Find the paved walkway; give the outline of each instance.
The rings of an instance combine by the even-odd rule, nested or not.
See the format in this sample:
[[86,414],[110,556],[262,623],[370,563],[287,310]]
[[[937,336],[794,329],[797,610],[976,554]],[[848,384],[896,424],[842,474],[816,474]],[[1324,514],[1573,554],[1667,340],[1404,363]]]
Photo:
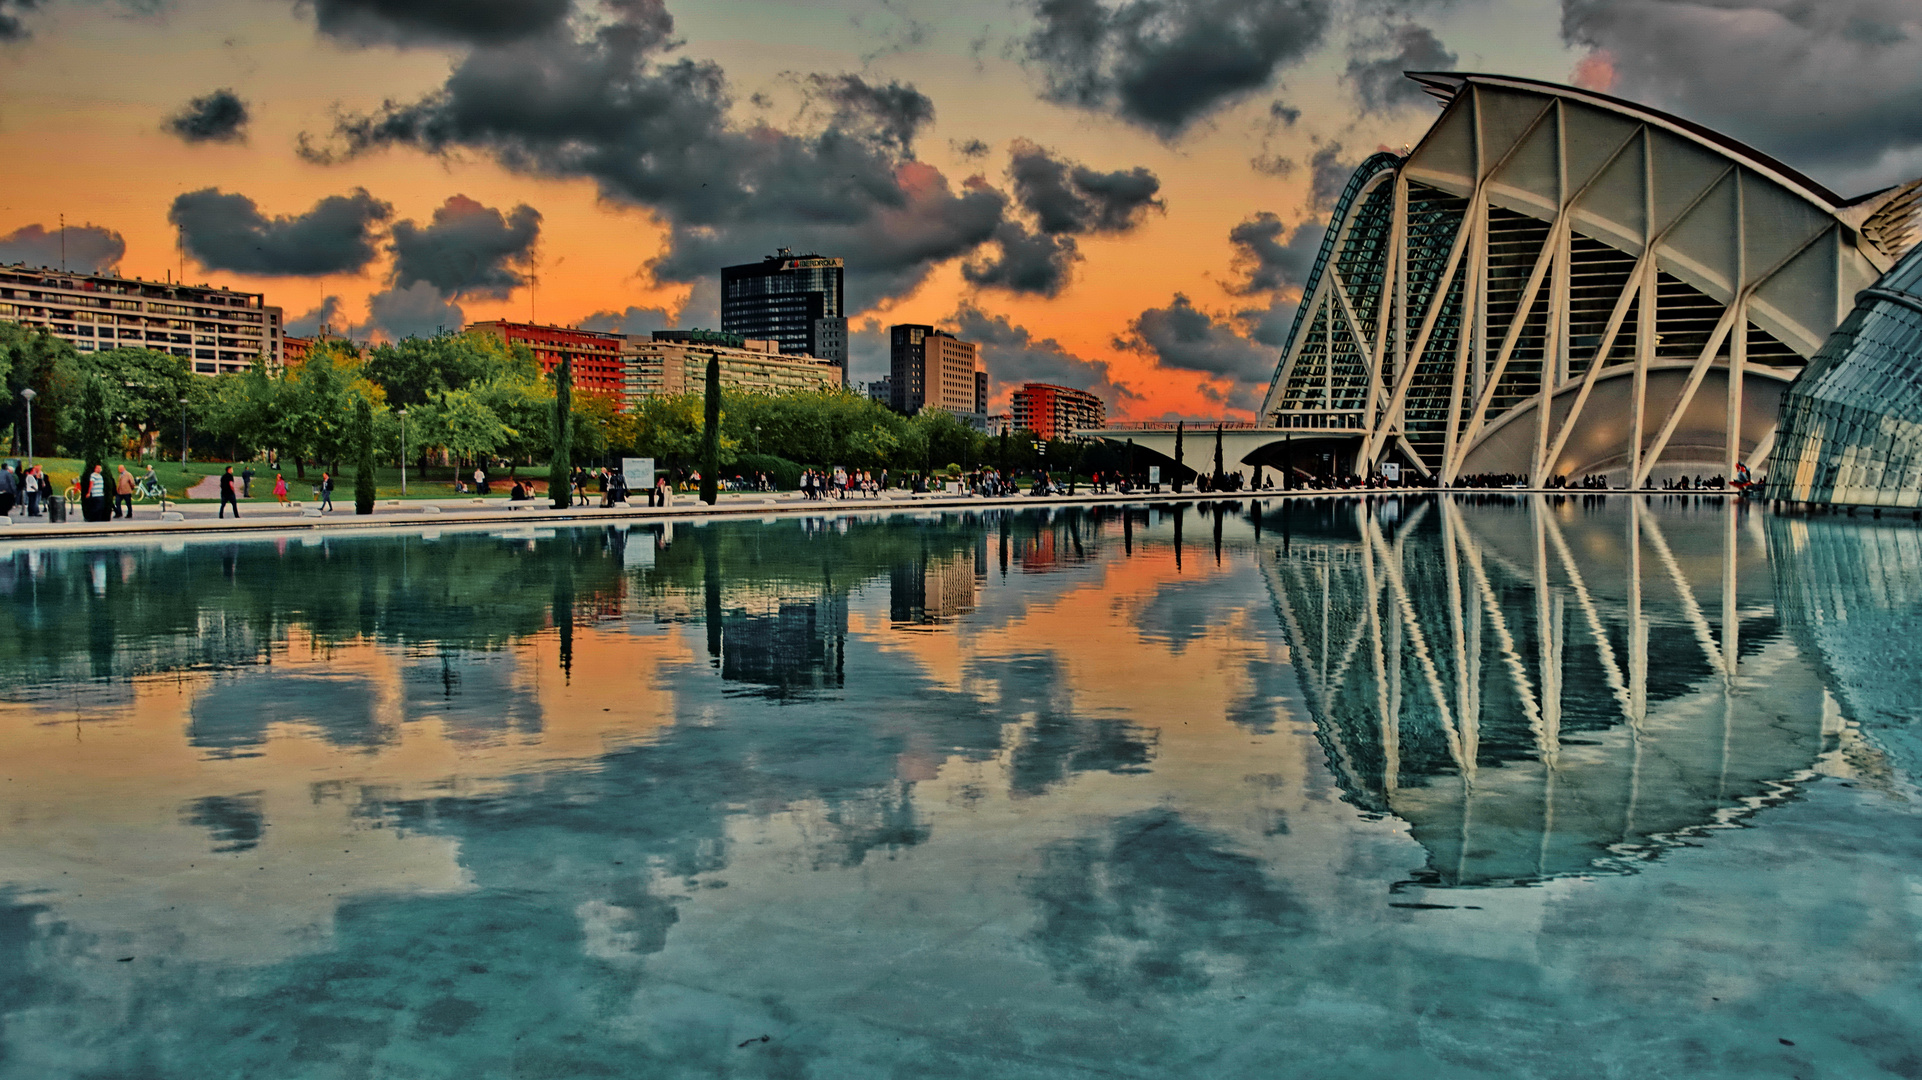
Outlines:
[[[337,531],[504,524],[553,523],[588,524],[628,520],[669,520],[941,510],[973,510],[1160,503],[1238,502],[1253,499],[1297,499],[1412,496],[1432,495],[1433,489],[1395,490],[1300,490],[1285,492],[1091,494],[986,498],[974,495],[890,493],[876,498],[806,500],[797,493],[723,493],[716,506],[708,507],[692,496],[678,495],[671,506],[651,509],[643,502],[603,510],[593,495],[587,505],[557,511],[545,500],[512,504],[502,499],[382,500],[371,515],[355,515],[351,500],[337,500],[333,512],[322,513],[312,503],[246,504],[243,517],[218,518],[216,503],[175,504],[166,517],[156,504],[137,505],[133,518],[94,523],[80,521],[76,510],[63,525],[54,525],[44,516],[28,517],[17,510],[10,520],[0,517],[0,542],[87,538],[291,532],[318,529]],[[1696,492],[1646,492],[1642,494],[1727,497],[1730,492],[1707,490]],[[1464,489],[1459,494],[1530,494],[1518,489]],[[1628,494],[1577,490],[1546,490],[1533,493],[1567,495]]]

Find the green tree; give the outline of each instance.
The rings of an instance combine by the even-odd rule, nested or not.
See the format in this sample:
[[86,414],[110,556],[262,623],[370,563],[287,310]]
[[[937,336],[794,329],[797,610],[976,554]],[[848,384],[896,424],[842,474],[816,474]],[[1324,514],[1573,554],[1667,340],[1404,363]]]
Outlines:
[[[419,437],[424,445],[443,448],[458,460],[468,462],[491,455],[518,433],[503,423],[497,415],[469,391],[456,390],[442,393],[435,402],[420,409]],[[410,410],[410,420],[416,414]]]
[[376,499],[374,414],[371,401],[365,395],[354,395],[354,437],[357,461],[355,485],[355,508],[358,515],[372,515]]
[[563,351],[561,359],[554,372],[554,399],[552,411],[552,451],[550,457],[549,490],[555,509],[568,509],[571,505],[572,473],[571,450],[572,407],[571,403],[572,381],[571,353]]
[[91,474],[95,465],[104,465],[110,458],[117,434],[117,427],[112,416],[110,391],[104,381],[95,375],[84,375],[78,394],[78,404],[73,417],[73,434],[68,443],[76,456],[82,460],[82,478]]
[[0,402],[0,428],[9,429],[22,450],[25,442],[26,401],[19,392],[32,388],[38,397],[33,406],[34,443],[39,453],[52,453],[59,439],[61,406],[59,395],[55,390],[57,368],[66,359],[77,354],[70,343],[44,331],[30,329],[13,322],[0,322],[0,378],[6,387],[6,402]]

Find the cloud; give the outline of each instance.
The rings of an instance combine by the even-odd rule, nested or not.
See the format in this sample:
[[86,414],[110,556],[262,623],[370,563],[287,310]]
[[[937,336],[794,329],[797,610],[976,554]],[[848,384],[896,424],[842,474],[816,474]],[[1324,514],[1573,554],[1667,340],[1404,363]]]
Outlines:
[[32,11],[40,7],[40,0],[0,0],[0,42],[19,41],[28,37],[29,33],[20,19],[20,13]]
[[1114,346],[1155,360],[1160,366],[1196,372],[1228,380],[1233,385],[1228,395],[1213,394],[1229,408],[1254,409],[1278,361],[1275,349],[1246,337],[1236,315],[1210,313],[1195,307],[1186,295],[1178,292],[1166,307],[1146,309],[1130,322],[1126,334],[1114,337]]
[[345,316],[341,296],[329,295],[324,297],[320,305],[295,318],[288,320],[285,326],[285,332],[290,335],[304,337],[315,337],[324,326],[338,333],[343,333],[351,326],[351,321]]
[[379,227],[392,216],[392,207],[358,187],[349,195],[323,197],[306,214],[268,218],[248,196],[207,188],[177,196],[169,211],[169,220],[178,230],[180,247],[207,268],[261,276],[320,276],[359,272],[376,258]]
[[613,21],[547,37],[479,46],[459,59],[442,87],[412,102],[390,102],[370,113],[343,115],[325,145],[304,138],[301,152],[311,160],[336,161],[399,145],[443,155],[465,149],[481,152],[512,171],[539,177],[588,177],[610,202],[646,209],[667,226],[667,247],[648,267],[657,282],[690,282],[713,276],[717,266],[757,259],[778,246],[849,257],[849,311],[910,291],[940,262],[964,256],[994,236],[1006,213],[1007,196],[982,182],[953,186],[937,169],[909,158],[905,144],[918,129],[921,99],[906,87],[828,80],[839,104],[816,130],[793,132],[730,119],[731,97],[723,70],[713,62],[671,58],[673,21],[657,0],[630,0]]
[[665,308],[628,306],[624,311],[618,312],[607,310],[595,312],[581,321],[579,325],[585,329],[644,337],[656,330],[667,329],[674,325],[673,318]]
[[1023,382],[1046,382],[1090,391],[1106,401],[1112,413],[1122,400],[1135,397],[1113,379],[1106,363],[1073,355],[1053,338],[1035,339],[1027,328],[1013,324],[1006,316],[989,314],[972,305],[964,304],[948,321],[960,338],[981,344],[984,365],[991,376],[991,399],[1004,406],[1008,395]]
[[951,148],[962,157],[973,159],[985,157],[992,149],[989,144],[977,137],[965,140],[952,140],[950,144]]
[[1235,264],[1244,276],[1243,280],[1230,288],[1230,292],[1241,295],[1303,287],[1326,232],[1326,226],[1313,222],[1301,222],[1292,231],[1276,214],[1261,212],[1233,227],[1228,235],[1235,252]]
[[[117,231],[89,224],[64,227],[64,264],[67,269],[85,272],[101,272],[116,269],[126,251],[125,239]],[[61,267],[63,263],[62,229],[57,226],[52,229],[33,223],[0,237],[0,264],[24,263],[33,266]]]
[[835,106],[831,121],[839,129],[873,132],[883,144],[911,157],[913,144],[921,128],[934,119],[933,101],[910,85],[892,81],[886,85],[870,84],[854,74],[830,75],[815,74],[808,77],[809,88]]
[[368,329],[383,331],[390,339],[398,340],[410,337],[430,337],[443,330],[457,331],[465,325],[464,310],[451,302],[429,282],[419,281],[405,288],[397,286],[370,296]]
[[447,297],[467,297],[501,300],[526,283],[525,271],[531,269],[534,250],[540,234],[542,215],[532,207],[521,203],[506,215],[458,193],[433,212],[431,223],[423,228],[410,220],[399,221],[392,227],[392,250],[395,256],[394,283],[403,287],[427,281]]
[[[1253,341],[1279,350],[1284,346],[1300,305],[1299,299],[1286,296],[1275,296],[1266,308],[1252,308],[1239,310],[1234,313],[1234,320],[1244,334]],[[1278,355],[1270,353],[1271,357],[1278,363]]]
[[563,25],[570,12],[570,0],[313,0],[300,6],[311,6],[321,34],[356,45],[471,44],[496,44],[549,34]]
[[1311,176],[1311,207],[1317,213],[1326,213],[1331,210],[1359,164],[1343,157],[1343,145],[1337,142],[1321,143],[1310,158],[1309,165]]
[[1816,175],[1880,186],[1906,178],[1901,171],[1922,147],[1922,10],[1911,0],[1722,0],[1712,3],[1671,0],[1562,0],[1562,35],[1568,44],[1604,53],[1614,74],[1613,93],[1650,103],[1742,139]]
[[1038,24],[1022,44],[1028,61],[1041,70],[1044,94],[1053,101],[1089,110],[1111,113],[1166,140],[1177,138],[1195,122],[1273,84],[1277,71],[1300,62],[1322,42],[1331,19],[1327,0],[1124,0],[1113,7],[1099,0],[1031,0]]
[[1149,209],[1165,210],[1165,202],[1155,197],[1161,186],[1155,174],[1143,167],[1104,173],[1052,155],[1048,150],[1026,140],[1017,140],[1012,149],[1009,173],[1017,202],[1035,217],[1041,232],[1051,234],[1124,233],[1133,229]]
[[1382,34],[1358,41],[1347,63],[1345,77],[1354,89],[1363,115],[1388,113],[1400,108],[1431,100],[1416,82],[1406,77],[1406,71],[1454,70],[1459,62],[1459,56],[1447,50],[1429,27],[1410,22],[1386,28]]
[[220,88],[204,96],[192,98],[179,110],[163,122],[162,129],[189,143],[218,142],[241,142],[245,140],[245,128],[250,118],[247,104],[230,88]]
[[1082,259],[1073,237],[1030,231],[1018,221],[1005,221],[991,234],[999,254],[962,265],[962,277],[973,285],[1016,293],[1054,298],[1065,288],[1070,278],[1073,264]]

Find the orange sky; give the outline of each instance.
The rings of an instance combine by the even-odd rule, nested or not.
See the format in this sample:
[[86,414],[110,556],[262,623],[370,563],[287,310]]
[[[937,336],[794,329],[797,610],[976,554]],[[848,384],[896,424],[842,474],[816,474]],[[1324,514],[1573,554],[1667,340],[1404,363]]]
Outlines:
[[[199,266],[181,253],[167,209],[179,194],[207,187],[248,195],[267,216],[306,213],[319,199],[363,188],[394,206],[394,219],[422,222],[456,193],[503,211],[525,202],[542,213],[536,286],[501,300],[460,298],[467,320],[508,317],[572,324],[600,311],[683,305],[690,288],[651,281],[645,265],[663,250],[665,226],[650,208],[607,200],[589,179],[546,179],[508,170],[480,149],[457,149],[439,158],[401,147],[330,166],[308,163],[293,152],[301,133],[325,137],[335,115],[415,99],[439,86],[464,49],[454,45],[360,46],[317,34],[311,5],[241,0],[175,0],[153,9],[56,3],[26,19],[27,38],[0,46],[0,151],[11,177],[0,203],[0,236],[27,225],[98,224],[125,236],[124,272],[156,279],[168,274],[265,292],[292,320],[337,294],[350,320],[367,319],[366,297],[388,285],[386,255],[355,276],[261,278]],[[1070,285],[1052,298],[971,286],[960,273],[967,256],[938,259],[918,290],[853,316],[853,322],[944,321],[969,304],[1057,343],[1134,396],[1112,403],[1121,418],[1222,415],[1222,400],[1241,386],[1241,403],[1267,376],[1184,369],[1118,345],[1138,316],[1185,294],[1196,307],[1220,316],[1294,295],[1236,296],[1230,228],[1263,210],[1294,223],[1310,218],[1308,159],[1319,146],[1338,141],[1349,165],[1379,146],[1399,147],[1417,139],[1435,113],[1425,102],[1364,114],[1342,65],[1379,26],[1353,13],[1335,17],[1322,44],[1257,90],[1231,97],[1172,139],[1096,111],[1043,100],[1036,66],[1021,59],[1029,15],[1000,3],[754,3],[670,6],[683,56],[716,61],[726,70],[737,122],[805,127],[791,110],[803,74],[857,72],[868,82],[908,81],[934,101],[934,116],[915,139],[914,152],[958,189],[971,174],[1007,191],[1008,146],[1023,138],[1100,172],[1146,167],[1158,178],[1164,208],[1119,235],[1082,235]],[[1560,43],[1553,4],[1493,1],[1454,12],[1436,25],[1462,64],[1563,80],[1581,56]],[[216,87],[232,87],[252,113],[243,143],[190,145],[161,129],[163,117]],[[1260,173],[1249,162],[1265,153],[1299,163],[1285,176]],[[1302,113],[1292,126],[1273,120],[1268,106],[1279,99]],[[976,138],[993,148],[985,157],[965,158],[955,146]],[[857,380],[886,373],[857,352]],[[860,264],[861,250],[825,252]]]

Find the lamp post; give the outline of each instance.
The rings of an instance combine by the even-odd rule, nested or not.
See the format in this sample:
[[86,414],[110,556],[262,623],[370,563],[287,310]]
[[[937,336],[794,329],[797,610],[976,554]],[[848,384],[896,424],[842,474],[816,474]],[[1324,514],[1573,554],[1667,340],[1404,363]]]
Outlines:
[[182,443],[181,450],[181,463],[184,468],[187,462],[187,417],[186,408],[188,399],[183,395],[179,400],[181,407],[181,439]]
[[30,465],[34,458],[32,418],[32,402],[37,393],[30,387],[21,390],[20,395],[25,400],[26,414],[26,426],[28,461]]
[[400,481],[401,493],[404,499],[407,493],[406,464],[407,448],[406,444],[405,421],[407,410],[403,407],[396,411],[400,421],[401,448],[400,463]]
[[759,425],[754,425],[753,430],[755,437],[755,452],[757,456],[760,454],[759,435],[761,429]]

